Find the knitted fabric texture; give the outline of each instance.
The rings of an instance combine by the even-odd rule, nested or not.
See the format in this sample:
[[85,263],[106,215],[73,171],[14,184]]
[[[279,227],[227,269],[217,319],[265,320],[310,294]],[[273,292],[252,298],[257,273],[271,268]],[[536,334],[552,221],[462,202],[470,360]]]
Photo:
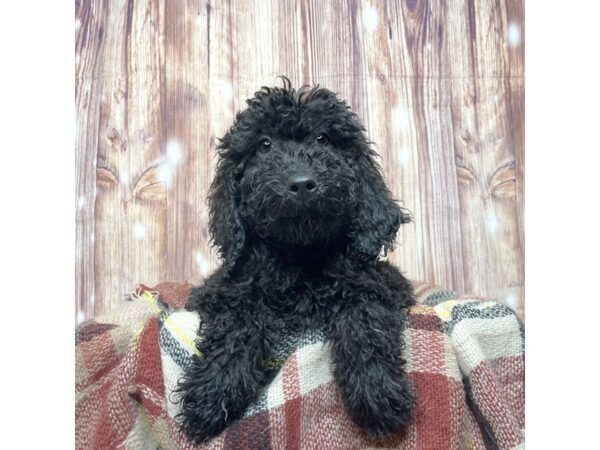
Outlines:
[[174,388],[196,349],[193,344],[200,321],[196,313],[181,310],[191,286],[186,283],[164,282],[153,288],[140,286],[125,304],[109,314],[81,324],[76,331],[76,449],[351,449],[380,448],[411,449],[518,449],[524,446],[524,332],[522,324],[513,311],[502,305],[471,296],[462,296],[424,284],[414,284],[418,305],[411,308],[405,333],[407,370],[417,398],[413,418],[408,428],[380,441],[372,440],[345,415],[332,375],[329,348],[321,333],[290,333],[270,362],[277,375],[241,420],[207,443],[195,446],[186,440],[174,418],[179,410]]

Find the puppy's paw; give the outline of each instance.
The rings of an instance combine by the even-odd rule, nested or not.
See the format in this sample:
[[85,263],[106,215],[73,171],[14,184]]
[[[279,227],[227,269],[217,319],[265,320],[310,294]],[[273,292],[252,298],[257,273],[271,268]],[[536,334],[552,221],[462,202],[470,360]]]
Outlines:
[[388,379],[385,383],[375,384],[370,380],[366,380],[355,387],[354,391],[345,396],[344,402],[351,417],[355,423],[372,437],[378,439],[384,438],[406,426],[410,421],[414,402],[410,385],[405,380],[393,381]]
[[196,443],[204,442],[218,435],[228,426],[243,416],[248,401],[224,384],[222,378],[217,378],[217,381],[211,381],[191,386],[183,390],[182,405],[182,411],[180,415],[181,425],[183,430],[190,440]]

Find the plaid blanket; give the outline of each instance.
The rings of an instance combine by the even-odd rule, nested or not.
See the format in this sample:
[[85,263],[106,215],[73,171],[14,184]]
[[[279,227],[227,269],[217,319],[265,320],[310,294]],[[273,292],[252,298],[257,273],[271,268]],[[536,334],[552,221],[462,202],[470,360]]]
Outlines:
[[416,392],[416,405],[412,421],[408,428],[384,440],[373,441],[345,416],[331,372],[329,349],[319,332],[290,336],[280,347],[272,363],[279,369],[274,379],[241,420],[207,443],[196,447],[187,441],[174,418],[178,411],[177,401],[172,392],[185,367],[190,363],[198,321],[197,314],[183,310],[190,284],[165,282],[153,288],[141,286],[122,307],[106,315],[81,324],[76,332],[76,448],[81,449],[329,449],[395,448],[400,449],[522,449],[524,440],[524,332],[522,324],[513,311],[502,305],[471,296],[462,296],[427,285],[414,284],[418,305],[410,309],[408,327],[405,332],[407,371]]

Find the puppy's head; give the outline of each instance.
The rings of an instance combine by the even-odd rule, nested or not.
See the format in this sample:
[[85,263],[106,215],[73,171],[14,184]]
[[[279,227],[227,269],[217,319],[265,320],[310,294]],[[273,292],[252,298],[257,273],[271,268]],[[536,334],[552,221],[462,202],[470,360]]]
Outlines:
[[259,239],[281,246],[306,246],[344,238],[348,243],[348,256],[375,263],[379,252],[391,249],[400,224],[410,221],[408,214],[393,201],[382,177],[380,168],[375,159],[376,154],[364,134],[364,129],[356,115],[331,91],[317,87],[292,88],[285,77],[283,87],[263,88],[247,101],[248,107],[237,115],[234,124],[220,141],[217,169],[209,197],[210,218],[209,229],[226,267],[232,267],[252,240]]

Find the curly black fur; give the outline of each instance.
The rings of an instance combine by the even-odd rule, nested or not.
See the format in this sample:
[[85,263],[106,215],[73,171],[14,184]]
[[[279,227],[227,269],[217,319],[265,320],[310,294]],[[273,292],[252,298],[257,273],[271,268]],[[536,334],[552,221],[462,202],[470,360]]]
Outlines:
[[178,386],[182,402],[181,427],[192,441],[201,442],[218,434],[239,418],[269,380],[266,362],[286,328],[323,328],[331,345],[335,379],[349,417],[373,437],[383,437],[405,425],[410,419],[412,398],[400,352],[403,345],[401,333],[413,298],[411,285],[394,266],[377,260],[381,252],[391,250],[399,226],[411,220],[406,211],[394,202],[384,182],[371,145],[357,116],[333,92],[317,86],[294,89],[283,76],[283,87],[263,88],[247,101],[248,107],[237,115],[234,124],[220,141],[217,171],[209,195],[210,218],[209,229],[224,264],[199,287],[193,289],[187,308],[199,312],[202,323],[196,343],[203,356],[195,358]]

